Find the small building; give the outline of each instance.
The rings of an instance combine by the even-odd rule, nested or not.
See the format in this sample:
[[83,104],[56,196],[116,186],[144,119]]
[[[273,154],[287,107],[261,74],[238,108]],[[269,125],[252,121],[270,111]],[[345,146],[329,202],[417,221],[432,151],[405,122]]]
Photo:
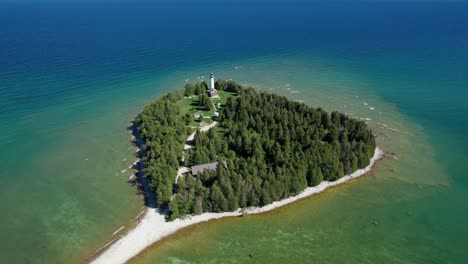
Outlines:
[[[199,174],[204,174],[202,173],[206,170],[208,170],[212,171],[217,169],[219,162],[212,162],[214,163],[209,163],[205,164],[197,165],[191,167],[191,172],[193,176],[197,176]],[[223,161],[223,164],[225,168],[227,168],[227,164],[226,161]]]
[[202,117],[202,113],[200,110],[198,113],[197,111],[194,115],[194,118],[198,119],[198,117],[199,119],[201,115]]

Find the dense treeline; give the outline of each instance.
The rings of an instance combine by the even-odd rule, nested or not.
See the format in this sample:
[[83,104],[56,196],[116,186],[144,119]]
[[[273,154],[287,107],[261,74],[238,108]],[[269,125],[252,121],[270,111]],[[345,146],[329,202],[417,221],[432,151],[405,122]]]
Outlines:
[[330,114],[319,108],[313,108],[301,103],[290,101],[286,97],[256,91],[251,88],[244,88],[232,81],[218,81],[216,85],[217,89],[233,92],[240,96],[229,98],[219,117],[219,127],[196,135],[194,142],[195,146],[190,150],[187,159],[189,166],[216,161],[227,161],[228,167],[218,166],[218,171],[207,171],[196,177],[189,176],[179,181],[176,195],[170,204],[171,219],[191,213],[228,211],[247,206],[261,206],[299,193],[308,186],[315,186],[324,180],[333,181],[360,168],[368,165],[376,146],[374,137],[364,122],[352,119],[343,114],[336,112]]
[[206,94],[206,92],[208,89],[208,84],[204,81],[202,81],[202,82],[194,84],[190,83],[186,84],[185,87],[184,95],[186,96],[195,95],[199,95]]
[[[185,86],[185,91],[170,94],[146,107],[137,119],[138,127],[145,142],[146,151],[145,162],[145,174],[157,198],[158,206],[168,206],[170,219],[193,213],[230,211],[249,206],[261,206],[297,194],[309,186],[315,186],[324,180],[333,181],[360,168],[367,166],[376,146],[374,137],[364,122],[356,120],[337,112],[328,113],[320,108],[313,108],[301,103],[291,101],[282,96],[256,91],[252,88],[245,88],[232,81],[217,81],[215,85],[217,89],[233,93],[221,110],[218,119],[219,125],[206,132],[198,132],[195,137],[194,144],[185,157],[185,165],[189,166],[218,161],[226,161],[227,166],[218,166],[218,170],[208,171],[194,177],[189,174],[174,183],[184,143],[188,134],[187,126],[190,117],[180,113],[177,103],[184,96],[199,95],[200,100],[205,94],[207,83],[190,84]],[[204,105],[208,105],[209,98],[204,98]]]
[[185,118],[179,117],[180,110],[176,102],[183,98],[183,92],[173,92],[156,101],[145,107],[136,120],[141,137],[144,140],[145,154],[143,161],[145,165],[144,173],[151,188],[155,192],[158,206],[166,206],[169,202],[173,193],[173,186],[182,153],[183,145],[189,132],[187,127]]

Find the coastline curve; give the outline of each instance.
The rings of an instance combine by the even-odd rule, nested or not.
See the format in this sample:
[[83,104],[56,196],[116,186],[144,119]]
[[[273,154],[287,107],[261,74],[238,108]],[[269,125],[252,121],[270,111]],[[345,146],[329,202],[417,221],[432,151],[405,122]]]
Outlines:
[[192,225],[226,217],[234,217],[252,214],[258,214],[274,210],[275,209],[292,203],[296,201],[313,195],[322,192],[328,188],[339,185],[364,175],[370,171],[377,161],[384,157],[384,151],[378,147],[374,150],[374,154],[370,161],[369,165],[337,180],[332,182],[324,181],[318,185],[313,187],[308,187],[298,194],[272,203],[261,207],[242,208],[232,212],[214,213],[205,213],[198,215],[193,215],[189,216],[169,222],[165,221],[165,213],[156,208],[148,208],[145,215],[140,221],[137,226],[107,248],[98,256],[90,262],[95,264],[104,263],[125,263],[153,244],[182,229]]

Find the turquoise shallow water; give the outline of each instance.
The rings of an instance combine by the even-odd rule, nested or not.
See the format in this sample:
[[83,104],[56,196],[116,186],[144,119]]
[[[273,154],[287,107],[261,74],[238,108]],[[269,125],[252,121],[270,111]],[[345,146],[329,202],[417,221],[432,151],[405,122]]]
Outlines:
[[[462,161],[467,159],[462,147],[466,139],[461,135],[445,129],[439,124],[428,124],[403,112],[397,105],[383,99],[376,86],[387,87],[408,85],[408,79],[386,79],[382,82],[382,77],[393,78],[397,72],[381,72],[376,76],[359,68],[367,65],[361,60],[359,66],[334,59],[335,66],[331,66],[329,60],[301,54],[297,56],[275,56],[235,62],[234,67],[224,64],[216,65],[221,74],[229,78],[242,79],[245,83],[286,95],[295,100],[302,100],[309,104],[322,106],[327,110],[336,109],[366,120],[378,136],[378,144],[388,152],[387,158],[379,163],[371,174],[364,178],[270,213],[264,215],[216,221],[190,228],[152,247],[136,259],[134,263],[243,263],[250,260],[249,253],[255,253],[254,261],[261,263],[302,263],[312,261],[316,262],[391,263],[462,263],[466,257],[467,233],[463,225],[468,219],[468,213],[463,203],[467,196],[466,183],[463,176],[466,169]],[[433,91],[427,90],[427,97],[438,97]]]
[[[286,3],[262,0],[255,3],[237,1],[189,3],[185,1],[148,3],[104,2],[58,4],[46,1],[25,1],[21,4],[0,3],[0,165],[0,213],[0,262],[19,263],[81,262],[114,237],[112,233],[135,217],[141,211],[142,199],[127,181],[132,172],[129,167],[135,159],[127,124],[147,102],[169,91],[181,88],[187,79],[194,81],[212,71],[220,78],[233,79],[332,110],[339,110],[360,118],[370,118],[369,124],[379,135],[379,144],[397,156],[381,162],[370,176],[266,215],[218,221],[191,228],[152,248],[138,260],[143,263],[212,262],[244,262],[249,252],[254,251],[258,262],[338,262],[461,263],[466,259],[468,208],[464,203],[468,195],[467,156],[468,40],[466,2],[381,2],[318,1]],[[379,222],[378,226],[369,225],[373,218]]]

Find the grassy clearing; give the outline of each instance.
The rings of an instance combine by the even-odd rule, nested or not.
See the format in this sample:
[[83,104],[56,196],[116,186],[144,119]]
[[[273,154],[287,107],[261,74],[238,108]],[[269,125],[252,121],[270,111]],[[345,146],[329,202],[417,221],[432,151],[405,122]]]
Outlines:
[[218,92],[219,97],[220,95],[220,99],[216,99],[217,101],[216,103],[220,102],[221,103],[221,107],[224,107],[229,97],[235,97],[235,94],[230,92],[222,91],[223,90],[219,91]]
[[[200,112],[203,114],[203,121],[211,124],[216,118],[215,114],[215,110],[208,111],[200,110],[199,105],[199,101],[198,96],[192,95],[194,96],[184,98],[178,102],[180,108],[180,112],[179,116],[181,117],[186,115],[187,113],[194,117],[195,113]],[[216,103],[220,103],[222,108],[224,107],[229,97],[235,96],[235,94],[230,92],[222,91],[218,91],[219,99],[212,99],[212,101],[216,107]],[[200,127],[200,121],[198,118],[194,118],[194,119],[189,126],[196,127]]]

